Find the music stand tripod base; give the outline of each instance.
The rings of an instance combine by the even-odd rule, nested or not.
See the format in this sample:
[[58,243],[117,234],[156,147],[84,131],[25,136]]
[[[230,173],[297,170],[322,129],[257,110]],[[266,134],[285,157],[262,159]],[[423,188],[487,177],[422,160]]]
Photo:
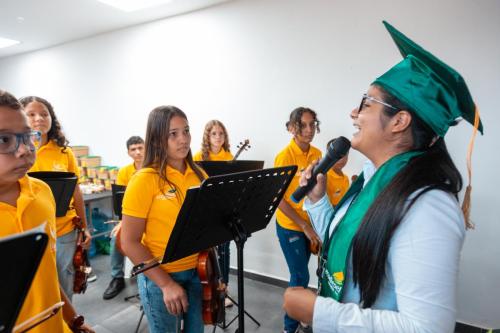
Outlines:
[[199,187],[188,190],[171,235],[161,263],[168,263],[229,241],[234,240],[237,247],[238,279],[238,333],[244,333],[244,316],[246,312],[244,307],[243,262],[243,253],[244,243],[251,234],[266,227],[282,199],[285,192],[297,170],[296,166],[282,167],[236,173],[206,178]]

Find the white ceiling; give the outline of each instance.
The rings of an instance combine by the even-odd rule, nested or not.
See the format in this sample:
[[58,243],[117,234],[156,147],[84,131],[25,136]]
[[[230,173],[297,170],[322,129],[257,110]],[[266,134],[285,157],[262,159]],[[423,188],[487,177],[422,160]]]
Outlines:
[[104,4],[95,0],[0,0],[0,37],[21,41],[22,44],[0,49],[0,58],[34,50],[45,48],[74,40],[80,39],[135,25],[216,5],[230,0],[174,0],[167,4],[148,9],[127,13]]

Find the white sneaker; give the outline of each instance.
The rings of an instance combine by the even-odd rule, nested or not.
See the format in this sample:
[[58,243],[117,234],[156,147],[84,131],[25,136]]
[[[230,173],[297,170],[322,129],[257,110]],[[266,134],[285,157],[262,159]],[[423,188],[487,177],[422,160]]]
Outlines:
[[87,282],[93,282],[97,280],[97,275],[95,273],[91,272],[89,276],[87,278]]

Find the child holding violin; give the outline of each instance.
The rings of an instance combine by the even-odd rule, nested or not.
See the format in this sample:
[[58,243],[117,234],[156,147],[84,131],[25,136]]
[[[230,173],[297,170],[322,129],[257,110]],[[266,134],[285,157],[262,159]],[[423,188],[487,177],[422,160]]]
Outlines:
[[[230,151],[229,137],[226,128],[222,122],[218,120],[210,120],[205,126],[202,142],[201,150],[193,156],[194,161],[230,161],[234,158]],[[230,259],[230,242],[227,242],[216,247],[218,251],[219,264],[224,281],[227,287],[229,281]],[[232,301],[228,297],[225,300],[225,306],[229,307],[233,305]]]
[[[188,188],[199,185],[206,176],[201,169],[194,164],[190,148],[191,136],[187,118],[183,111],[173,106],[160,106],[150,112],[147,125],[145,145],[145,154],[142,169],[137,172],[128,184],[123,201],[122,218],[121,245],[126,255],[136,265],[163,255]],[[202,317],[202,288],[196,268],[199,254],[194,254],[180,260],[153,268],[138,276],[138,286],[142,304],[150,326],[151,333],[179,332],[182,319],[184,322],[184,331],[191,333],[204,333]]]
[[43,182],[25,175],[35,161],[35,147],[40,139],[40,133],[30,129],[26,117],[22,111],[22,106],[18,100],[8,92],[0,90],[0,222],[0,237],[16,234],[44,225],[49,241],[22,307],[17,319],[16,326],[40,314],[61,301],[65,302],[63,309],[45,321],[29,331],[35,333],[49,332],[53,333],[66,332],[95,332],[83,322],[83,317],[76,314],[75,310],[59,285],[56,267],[56,224],[55,217],[56,207],[50,188]]
[[[29,171],[56,171],[73,172],[79,180],[79,172],[76,159],[71,149],[68,145],[68,141],[62,131],[61,126],[55,114],[53,106],[45,99],[35,96],[27,96],[20,100],[28,119],[29,127],[41,133],[41,139],[35,162]],[[86,218],[83,197],[80,187],[76,185],[66,216],[56,218],[57,244],[57,266],[60,283],[69,299],[73,297],[75,280],[75,270],[73,266],[73,259],[77,245],[79,227],[75,224],[80,224],[86,237],[80,244],[83,249],[89,249],[91,242],[91,236],[86,226]]]

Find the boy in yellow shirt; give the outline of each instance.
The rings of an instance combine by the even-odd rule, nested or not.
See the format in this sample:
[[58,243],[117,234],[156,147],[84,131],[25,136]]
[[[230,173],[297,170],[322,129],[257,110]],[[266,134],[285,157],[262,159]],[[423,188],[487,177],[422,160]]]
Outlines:
[[18,100],[8,92],[0,90],[0,222],[0,237],[16,234],[45,224],[45,231],[49,237],[49,242],[33,280],[16,322],[17,325],[37,315],[62,300],[66,303],[61,311],[29,331],[32,332],[70,332],[79,328],[84,332],[93,332],[76,313],[70,302],[60,288],[56,268],[56,240],[55,203],[50,188],[43,182],[25,175],[35,161],[35,145],[40,141],[40,133],[30,129],[25,116],[22,112],[22,107]]
[[[116,249],[116,235],[119,231],[121,227],[121,222],[111,231],[111,251],[110,255],[111,267],[111,274],[112,280],[103,294],[103,299],[108,300],[113,298],[121,292],[125,288],[124,271],[124,256]],[[144,157],[144,140],[138,136],[133,136],[128,139],[126,143],[128,155],[133,159],[133,163],[121,168],[118,173],[116,183],[118,185],[127,186],[133,175],[141,168]]]

